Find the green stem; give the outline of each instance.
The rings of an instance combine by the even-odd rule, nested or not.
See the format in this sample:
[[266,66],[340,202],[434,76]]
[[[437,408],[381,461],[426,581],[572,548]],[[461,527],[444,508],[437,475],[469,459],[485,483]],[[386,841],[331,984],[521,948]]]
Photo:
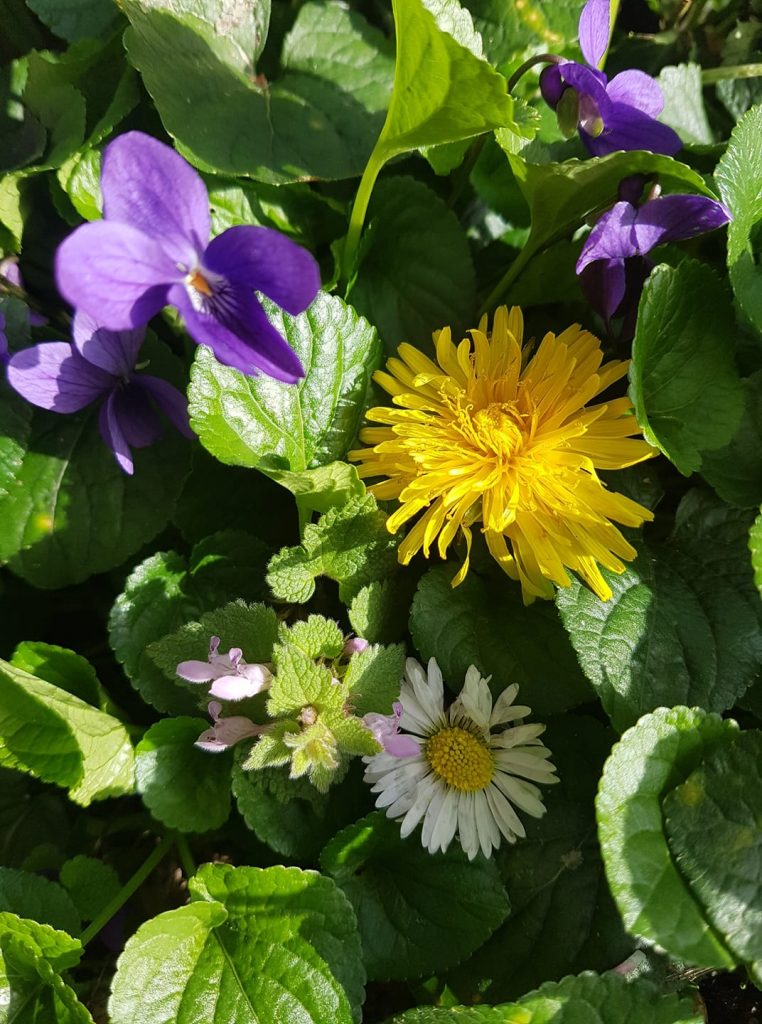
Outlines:
[[749,63],[751,64],[718,67],[702,70],[701,78],[704,85],[708,85],[716,83],[723,80],[743,78],[762,77],[762,63]]
[[348,231],[344,244],[341,263],[341,278],[346,283],[351,275],[361,234],[373,188],[377,178],[386,161],[381,144],[380,138],[367,163],[358,187],[351,213]]
[[487,133],[477,137],[470,146],[462,163],[453,176],[453,182],[450,195],[447,201],[447,205],[451,210],[458,200],[469,181],[470,175],[482,151],[487,139]]
[[181,862],[186,878],[189,878],[196,874],[197,868],[188,841],[185,835],[178,833],[174,838],[175,846]]
[[523,75],[534,66],[539,63],[552,64],[558,64],[562,59],[557,55],[544,53],[531,57],[519,66],[513,74],[507,84],[507,91],[511,93]]
[[480,311],[481,315],[492,312],[495,306],[500,302],[510,286],[523,270],[529,259],[525,254],[529,251],[526,246],[516,258],[495,287],[494,287],[485,300]]
[[175,838],[171,835],[165,835],[147,858],[134,874],[88,927],[81,933],[80,940],[84,947],[88,944],[114,916],[150,875],[172,846]]

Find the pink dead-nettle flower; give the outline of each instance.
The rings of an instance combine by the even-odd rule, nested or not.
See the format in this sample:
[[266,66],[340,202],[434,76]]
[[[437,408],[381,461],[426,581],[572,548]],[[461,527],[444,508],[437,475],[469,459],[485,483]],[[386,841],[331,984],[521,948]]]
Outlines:
[[268,727],[255,724],[249,719],[243,716],[220,717],[222,706],[218,701],[211,701],[208,706],[208,711],[214,723],[212,727],[201,733],[195,744],[199,748],[208,752],[215,753],[223,752],[242,740],[255,737],[265,731]]
[[213,635],[210,640],[208,661],[189,660],[178,664],[176,673],[180,678],[195,684],[212,683],[209,692],[211,696],[228,701],[238,701],[251,697],[269,688],[273,675],[266,664],[248,664],[243,660],[241,648],[231,648],[226,655],[218,653],[220,638]]
[[396,757],[408,757],[420,754],[420,744],[409,735],[399,735],[400,723],[403,712],[402,704],[398,701],[393,704],[393,714],[387,716],[373,712],[366,714],[363,718],[364,723],[387,754]]
[[358,637],[354,637],[346,641],[343,650],[344,657],[350,657],[356,653],[360,653],[369,647],[369,642],[362,638]]

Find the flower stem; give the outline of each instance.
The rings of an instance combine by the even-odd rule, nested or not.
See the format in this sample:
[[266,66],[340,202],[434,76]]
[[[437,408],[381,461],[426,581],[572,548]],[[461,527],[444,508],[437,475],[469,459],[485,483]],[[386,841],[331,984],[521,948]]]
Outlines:
[[523,75],[535,65],[541,63],[550,63],[557,64],[563,59],[556,55],[547,53],[543,53],[531,57],[519,66],[508,81],[507,87],[507,91],[511,93]]
[[505,294],[510,286],[523,270],[529,258],[525,255],[531,251],[525,246],[510,266],[506,272],[489,294],[483,303],[480,311],[481,315],[492,312],[494,307],[498,304]]
[[172,835],[166,834],[138,869],[100,913],[81,934],[80,941],[84,947],[88,944],[114,916],[150,875],[167,853],[175,841]]
[[367,163],[358,187],[351,213],[348,231],[344,243],[341,262],[341,279],[346,283],[352,274],[357,250],[369,203],[376,180],[386,160],[380,138]]
[[762,63],[751,63],[749,64],[718,67],[702,70],[701,76],[703,85],[708,85],[716,83],[723,80],[743,78],[762,77]]
[[177,833],[174,838],[175,846],[181,862],[186,878],[189,878],[195,874],[197,868],[185,834]]

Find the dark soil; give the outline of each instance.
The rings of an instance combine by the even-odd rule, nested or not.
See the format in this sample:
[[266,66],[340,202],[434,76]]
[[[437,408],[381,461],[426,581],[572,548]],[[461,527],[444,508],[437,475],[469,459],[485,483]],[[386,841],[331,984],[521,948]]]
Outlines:
[[701,978],[698,984],[707,1012],[707,1024],[762,1024],[762,992],[750,983],[743,972],[726,973],[712,971]]

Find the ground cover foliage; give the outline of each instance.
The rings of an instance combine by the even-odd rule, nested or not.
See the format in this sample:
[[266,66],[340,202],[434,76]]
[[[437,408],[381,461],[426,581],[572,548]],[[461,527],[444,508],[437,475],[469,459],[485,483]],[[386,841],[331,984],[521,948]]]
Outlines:
[[28,1024],[744,1024],[758,1017],[762,968],[762,4],[750,0],[179,0],[0,0],[0,1023]]

